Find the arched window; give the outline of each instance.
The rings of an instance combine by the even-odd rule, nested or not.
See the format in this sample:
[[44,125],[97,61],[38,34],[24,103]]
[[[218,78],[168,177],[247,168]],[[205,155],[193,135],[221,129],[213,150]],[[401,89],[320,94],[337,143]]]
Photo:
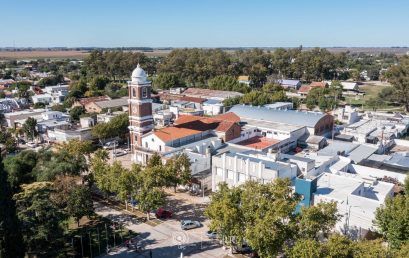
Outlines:
[[142,90],[142,98],[146,98],[147,96],[147,87],[143,87]]

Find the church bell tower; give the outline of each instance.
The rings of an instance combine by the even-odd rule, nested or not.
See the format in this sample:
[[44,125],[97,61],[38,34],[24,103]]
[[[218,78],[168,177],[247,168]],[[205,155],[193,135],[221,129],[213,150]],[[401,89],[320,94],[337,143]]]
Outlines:
[[147,76],[144,70],[138,64],[136,68],[132,71],[131,81],[128,82],[128,91],[129,97],[128,102],[130,139],[132,154],[134,159],[138,160],[136,153],[136,149],[143,148],[142,143],[142,136],[149,132],[153,129],[152,105],[151,92],[151,82],[147,80]]

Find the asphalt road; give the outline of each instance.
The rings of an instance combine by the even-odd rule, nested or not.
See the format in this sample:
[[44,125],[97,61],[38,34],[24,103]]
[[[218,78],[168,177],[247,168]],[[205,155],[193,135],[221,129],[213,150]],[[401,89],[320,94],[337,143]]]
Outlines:
[[[229,253],[223,249],[219,242],[215,240],[208,239],[206,235],[207,227],[208,222],[203,215],[203,210],[205,206],[201,197],[190,197],[185,194],[176,194],[168,197],[168,202],[167,207],[174,212],[174,218],[164,221],[158,225],[152,226],[142,222],[131,215],[109,208],[96,202],[96,212],[101,215],[109,218],[114,221],[122,223],[129,229],[139,233],[137,238],[139,247],[141,247],[139,251],[130,250],[126,247],[121,247],[105,256],[106,257],[150,257],[150,251],[153,258],[162,258],[181,257],[181,252],[186,257],[224,257]],[[180,228],[180,220],[189,219],[196,220],[202,223],[202,227],[185,231]]]

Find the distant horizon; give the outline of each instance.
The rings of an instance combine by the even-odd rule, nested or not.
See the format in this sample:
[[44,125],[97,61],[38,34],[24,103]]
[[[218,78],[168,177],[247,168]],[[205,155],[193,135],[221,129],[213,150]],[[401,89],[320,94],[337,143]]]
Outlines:
[[239,48],[246,49],[246,48],[253,49],[258,48],[262,49],[291,48],[298,48],[302,46],[302,48],[397,48],[395,49],[404,48],[409,48],[409,44],[408,46],[307,46],[301,45],[299,46],[213,46],[188,46],[184,47],[182,46],[178,47],[170,46],[104,46],[106,47],[100,46],[14,46],[16,47],[10,46],[0,46],[0,49],[49,49],[47,48],[56,49],[67,49],[82,48],[103,49],[107,49],[128,48],[132,48],[161,49],[181,49],[186,48],[190,49],[190,48],[213,49],[235,49]]
[[301,0],[255,0],[251,1],[237,0],[202,0],[198,1],[184,0],[152,0],[148,1],[128,0],[115,1],[109,0],[66,1],[38,0],[36,1],[3,1],[2,6],[2,26],[0,26],[0,47],[13,47],[20,48],[34,46],[46,48],[50,46],[65,46],[72,48],[79,46],[94,46],[100,48],[139,46],[151,46],[158,49],[168,45],[174,48],[256,48],[276,48],[282,46],[292,48],[300,45],[327,48],[337,46],[375,48],[401,46],[409,46],[409,34],[405,32],[409,23],[409,2],[404,0],[377,1],[369,0],[348,0],[338,1],[316,0],[305,1]]

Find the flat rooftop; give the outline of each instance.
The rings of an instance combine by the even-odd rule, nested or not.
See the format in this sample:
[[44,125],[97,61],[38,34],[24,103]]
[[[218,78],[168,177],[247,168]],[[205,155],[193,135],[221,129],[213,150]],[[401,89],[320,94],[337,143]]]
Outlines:
[[346,200],[348,195],[349,195],[353,192],[358,188],[359,188],[362,182],[357,180],[356,179],[338,175],[327,173],[323,173],[318,177],[317,184],[317,190],[315,194],[320,195],[324,195],[330,198],[341,201]]
[[305,127],[305,126],[289,124],[273,122],[264,120],[259,120],[248,118],[241,117],[241,122],[245,122],[244,127],[254,127],[266,129],[273,129],[277,131],[288,132],[293,132]]
[[274,145],[280,142],[280,140],[268,138],[264,137],[256,136],[240,142],[239,142],[235,144],[251,148],[262,150]]

